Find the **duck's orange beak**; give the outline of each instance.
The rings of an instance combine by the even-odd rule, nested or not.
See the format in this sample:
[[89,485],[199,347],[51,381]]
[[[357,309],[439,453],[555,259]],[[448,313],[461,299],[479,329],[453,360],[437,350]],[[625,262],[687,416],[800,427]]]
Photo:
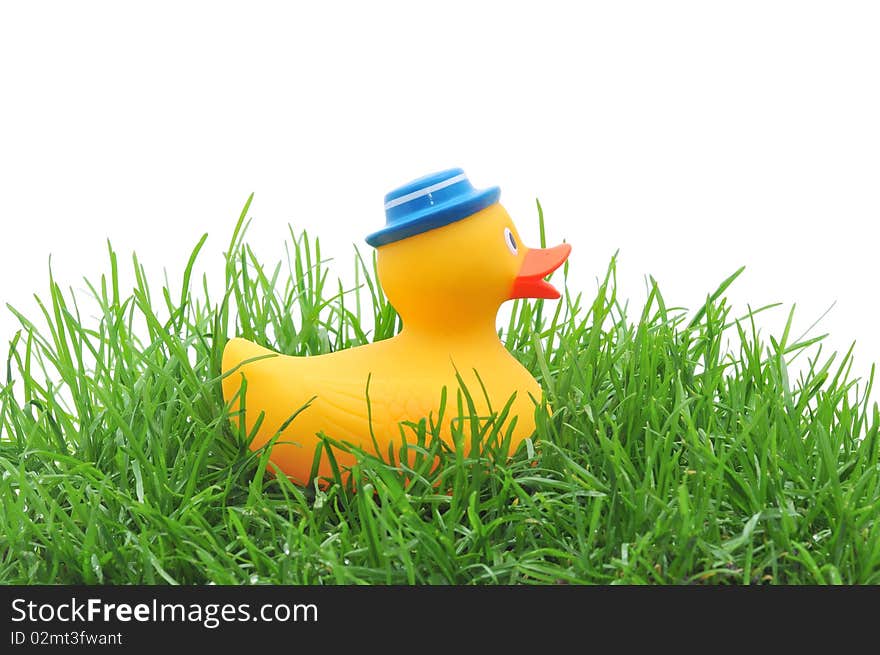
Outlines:
[[509,299],[526,298],[558,299],[561,295],[558,290],[543,279],[564,263],[571,251],[571,244],[562,244],[551,248],[543,249],[537,248],[528,250],[519,272],[514,282]]

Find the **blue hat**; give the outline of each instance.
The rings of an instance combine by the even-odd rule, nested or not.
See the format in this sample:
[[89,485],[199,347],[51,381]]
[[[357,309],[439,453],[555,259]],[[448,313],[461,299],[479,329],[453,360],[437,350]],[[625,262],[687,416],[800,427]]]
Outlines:
[[366,240],[369,245],[377,247],[461,220],[497,202],[501,194],[498,186],[482,190],[474,189],[462,168],[454,168],[419,178],[386,194],[385,199],[386,224],[384,228],[367,236]]

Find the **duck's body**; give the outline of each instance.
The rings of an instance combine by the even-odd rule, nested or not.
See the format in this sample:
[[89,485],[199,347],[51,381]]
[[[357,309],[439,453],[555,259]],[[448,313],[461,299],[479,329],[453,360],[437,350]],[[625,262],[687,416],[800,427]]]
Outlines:
[[[378,247],[378,273],[386,294],[401,316],[404,330],[394,338],[330,354],[300,358],[282,355],[240,338],[229,340],[223,355],[223,394],[232,406],[234,422],[243,416],[247,435],[257,431],[250,448],[260,448],[281,432],[269,455],[273,463],[299,484],[308,483],[321,434],[351,444],[385,458],[392,457],[405,438],[412,444],[416,435],[402,423],[427,420],[440,427],[441,438],[453,447],[451,421],[459,419],[460,405],[468,419],[471,415],[462,384],[481,419],[497,415],[511,402],[501,433],[509,436],[511,450],[534,431],[536,405],[541,403],[541,387],[528,371],[505,350],[496,332],[495,319],[500,303],[515,297],[559,297],[542,278],[562,263],[571,249],[566,245],[544,251],[519,248],[516,230],[506,211],[497,202],[497,189],[477,193],[468,183],[463,192],[460,168],[413,182],[397,191],[399,198],[386,203],[390,226],[367,239]],[[430,206],[414,219],[392,221],[392,210],[402,203],[414,204],[424,198],[412,186],[429,189]],[[343,467],[353,464],[354,456],[335,451],[336,462]],[[332,471],[328,457],[321,457],[317,475],[328,476]],[[438,201],[448,186],[458,194],[445,204]],[[452,204],[469,212],[461,215],[445,211]],[[245,411],[241,413],[242,380],[246,381]]]
[[[260,357],[224,379],[224,397],[233,398],[241,381],[235,380],[239,371],[247,378],[246,400],[248,433],[260,410],[266,413],[252,448],[261,447],[300,407],[309,406],[293,420],[273,447],[271,460],[296,482],[308,482],[319,432],[374,453],[373,436],[387,459],[389,443],[402,443],[401,422],[428,419],[441,424],[441,435],[451,446],[450,420],[458,416],[458,372],[481,418],[501,411],[509,398],[515,395],[510,415],[519,416],[510,440],[516,445],[534,430],[533,412],[541,397],[541,388],[528,371],[505,350],[499,340],[464,344],[458,339],[444,344],[404,332],[391,339],[334,353],[308,357],[283,356],[243,339],[232,339],[224,351],[223,370],[233,369],[239,362]],[[317,473],[321,476],[331,475],[329,460],[323,457]],[[416,433],[403,426],[408,443],[415,442]],[[351,457],[336,453],[341,465],[351,464]],[[446,397],[442,418],[440,412],[444,386]],[[488,407],[486,397],[502,404]]]

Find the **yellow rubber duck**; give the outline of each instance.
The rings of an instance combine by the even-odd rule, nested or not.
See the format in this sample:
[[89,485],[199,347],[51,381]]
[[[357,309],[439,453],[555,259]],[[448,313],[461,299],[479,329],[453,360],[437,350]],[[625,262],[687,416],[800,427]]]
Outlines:
[[[513,421],[510,453],[535,430],[534,412],[543,394],[535,378],[503,347],[496,329],[496,314],[502,303],[513,298],[558,298],[560,293],[543,279],[561,265],[571,252],[568,243],[544,250],[524,247],[507,211],[498,203],[500,188],[475,189],[460,167],[419,178],[385,195],[386,226],[366,238],[377,250],[378,277],[385,293],[402,318],[403,330],[393,338],[329,354],[305,357],[285,356],[238,337],[228,341],[222,357],[224,398],[231,403],[233,423],[243,415],[248,435],[261,414],[265,414],[250,447],[257,450],[282,430],[270,453],[270,460],[297,484],[308,484],[320,433],[375,453],[374,438],[383,459],[388,457],[389,445],[402,444],[401,421],[438,420],[442,390],[446,387],[447,400],[441,430],[442,439],[453,446],[449,421],[458,418],[459,374],[482,417],[502,409],[514,397],[507,421]],[[353,456],[333,451],[341,468],[353,464]],[[331,476],[329,460],[324,455],[318,469],[318,476]],[[241,381],[246,378],[245,411],[241,411]],[[307,407],[285,426],[292,415],[307,403]]]

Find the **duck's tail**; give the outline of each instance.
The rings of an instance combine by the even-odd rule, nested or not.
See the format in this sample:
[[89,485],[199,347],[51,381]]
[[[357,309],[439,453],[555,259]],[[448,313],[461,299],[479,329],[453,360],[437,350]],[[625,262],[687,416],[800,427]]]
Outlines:
[[248,365],[261,361],[261,358],[277,355],[275,352],[242,338],[234,338],[229,340],[224,348],[221,364],[222,372],[222,386],[224,399],[227,403],[231,401],[239,391],[243,374]]

